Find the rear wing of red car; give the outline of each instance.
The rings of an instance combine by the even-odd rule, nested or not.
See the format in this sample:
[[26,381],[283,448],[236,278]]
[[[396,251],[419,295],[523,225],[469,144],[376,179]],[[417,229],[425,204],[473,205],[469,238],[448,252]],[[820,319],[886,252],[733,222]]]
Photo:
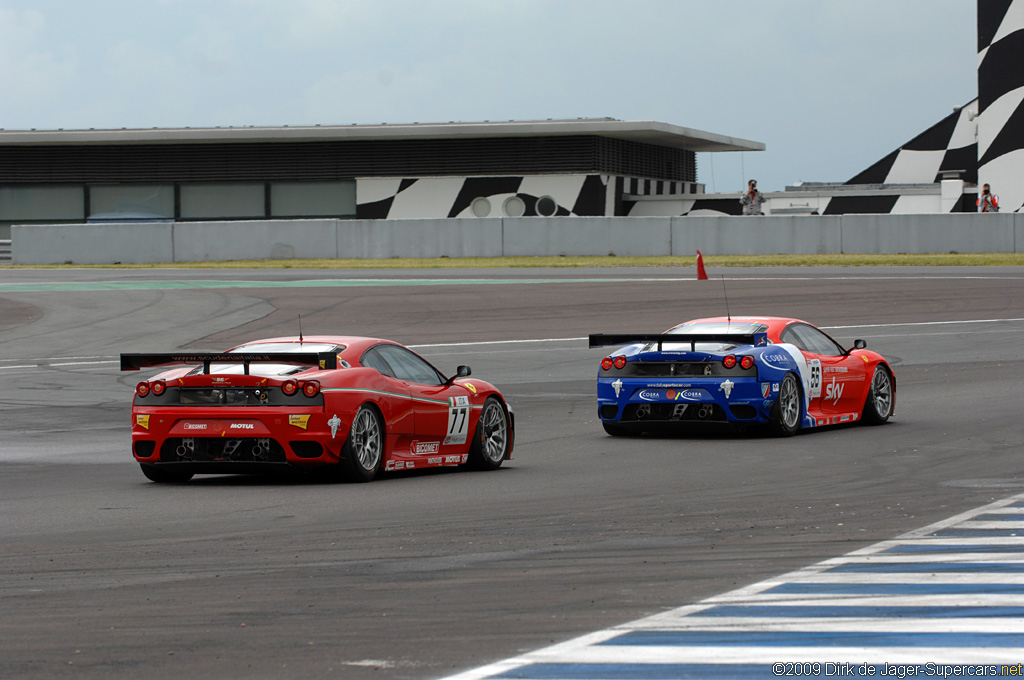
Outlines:
[[678,334],[590,334],[589,339],[589,347],[593,348],[609,346],[619,346],[638,343],[656,343],[658,351],[662,351],[663,344],[667,343],[678,344],[690,344],[693,352],[697,343],[720,342],[734,343],[740,345],[762,346],[768,344],[767,334],[763,332],[751,333]]
[[250,363],[271,363],[316,366],[321,370],[336,369],[338,365],[337,355],[333,352],[263,353],[222,353],[200,352],[180,352],[176,353],[121,353],[120,358],[121,371],[139,370],[143,368],[183,364],[203,364],[203,373],[209,373],[211,364],[217,363],[244,364],[244,374],[249,374]]

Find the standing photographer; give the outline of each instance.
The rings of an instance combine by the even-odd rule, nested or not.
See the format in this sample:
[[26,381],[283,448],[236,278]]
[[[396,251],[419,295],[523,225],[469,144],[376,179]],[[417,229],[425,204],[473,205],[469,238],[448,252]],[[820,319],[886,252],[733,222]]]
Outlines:
[[999,212],[999,207],[998,196],[992,193],[989,184],[985,183],[983,186],[983,190],[977,201],[977,204],[979,212]]
[[740,199],[743,209],[743,215],[763,215],[761,207],[766,200],[762,193],[757,190],[757,181],[752,179],[748,183],[748,189]]

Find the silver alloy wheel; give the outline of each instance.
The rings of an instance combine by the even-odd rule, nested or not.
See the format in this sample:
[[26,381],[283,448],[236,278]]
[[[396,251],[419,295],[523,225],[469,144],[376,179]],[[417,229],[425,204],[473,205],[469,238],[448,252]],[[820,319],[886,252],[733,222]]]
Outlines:
[[372,471],[377,467],[381,459],[382,451],[382,440],[380,424],[378,419],[371,409],[364,407],[359,410],[353,422],[350,434],[351,449],[355,456],[359,465],[363,470]]
[[880,368],[876,368],[873,377],[870,390],[870,397],[873,401],[874,407],[877,414],[883,418],[889,415],[892,407],[892,384],[888,372],[884,369]]
[[781,420],[784,426],[788,429],[793,429],[798,425],[800,414],[799,392],[795,379],[791,374],[786,376],[780,388],[779,403]]
[[508,425],[503,408],[497,401],[490,399],[485,405],[479,421],[483,434],[482,451],[486,459],[493,463],[498,463],[503,460],[506,453],[508,438]]

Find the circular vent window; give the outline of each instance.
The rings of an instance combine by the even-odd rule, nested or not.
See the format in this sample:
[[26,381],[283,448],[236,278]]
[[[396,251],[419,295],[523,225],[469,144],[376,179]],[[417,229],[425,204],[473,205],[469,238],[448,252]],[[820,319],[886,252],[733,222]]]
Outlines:
[[539,216],[553,216],[557,213],[558,205],[556,201],[551,196],[542,196],[537,200],[536,209]]
[[517,196],[512,196],[505,200],[503,207],[505,215],[511,217],[519,217],[525,215],[525,204],[523,200]]
[[491,211],[491,204],[489,199],[485,197],[479,197],[472,200],[471,207],[472,213],[477,217],[487,217]]

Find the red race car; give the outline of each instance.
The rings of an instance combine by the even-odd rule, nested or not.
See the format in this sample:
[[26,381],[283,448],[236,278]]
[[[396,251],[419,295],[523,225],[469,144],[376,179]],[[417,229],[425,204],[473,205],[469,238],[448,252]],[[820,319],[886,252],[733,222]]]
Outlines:
[[145,476],[154,482],[183,483],[196,474],[249,474],[301,468],[333,471],[355,481],[370,482],[382,471],[461,466],[493,471],[511,457],[514,443],[514,414],[501,393],[492,384],[474,379],[468,366],[459,366],[456,375],[448,378],[418,354],[393,341],[360,337],[320,336],[274,338],[250,342],[222,353],[184,352],[160,354],[121,354],[121,370],[178,365],[136,385],[132,409],[132,451]]

